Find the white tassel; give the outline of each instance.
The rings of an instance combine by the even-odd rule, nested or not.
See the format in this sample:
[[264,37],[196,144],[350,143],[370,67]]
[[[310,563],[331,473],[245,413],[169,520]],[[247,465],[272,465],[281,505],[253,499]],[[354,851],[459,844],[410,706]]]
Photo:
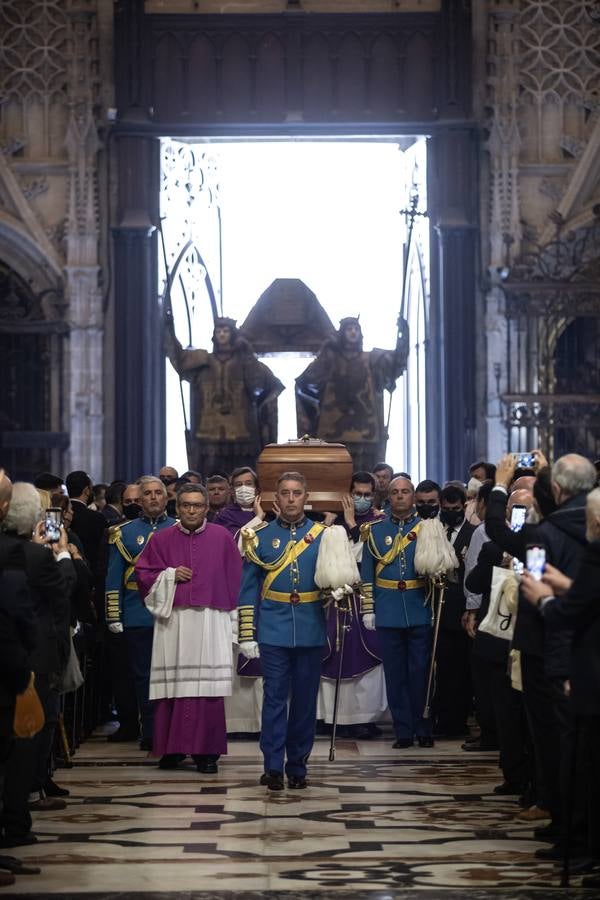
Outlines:
[[356,561],[352,552],[346,531],[342,526],[329,526],[323,534],[320,541],[315,574],[315,584],[322,589],[331,588],[335,589],[353,585],[361,581]]
[[438,518],[422,520],[419,530],[415,554],[415,568],[418,573],[424,576],[434,577],[449,573],[457,568],[459,564],[453,546],[447,538],[442,524]]

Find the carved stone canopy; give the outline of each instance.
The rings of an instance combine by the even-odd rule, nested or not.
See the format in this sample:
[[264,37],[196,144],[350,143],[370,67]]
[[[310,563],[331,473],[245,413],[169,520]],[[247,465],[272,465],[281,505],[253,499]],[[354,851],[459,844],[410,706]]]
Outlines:
[[319,302],[315,294],[299,279],[288,279],[282,278],[274,281],[262,294],[248,315],[240,329],[244,337],[248,339],[256,353],[260,355],[281,352],[298,352],[317,353],[324,341],[335,333],[335,329],[329,317]]

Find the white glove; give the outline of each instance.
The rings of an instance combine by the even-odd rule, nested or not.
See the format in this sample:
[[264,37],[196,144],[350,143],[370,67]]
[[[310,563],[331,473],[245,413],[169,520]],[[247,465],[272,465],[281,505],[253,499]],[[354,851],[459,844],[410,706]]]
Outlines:
[[240,652],[245,658],[249,660],[259,658],[260,655],[259,650],[259,644],[255,641],[248,641],[240,643],[239,648]]
[[238,621],[238,613],[237,609],[230,611],[230,619],[232,631],[232,643],[237,645],[238,641],[238,632],[239,628]]
[[371,631],[376,631],[375,620],[375,613],[367,613],[362,616],[362,621],[364,626],[366,630]]
[[123,623],[119,621],[120,622],[112,622],[108,623],[108,628],[111,633],[117,634],[121,634],[124,630]]

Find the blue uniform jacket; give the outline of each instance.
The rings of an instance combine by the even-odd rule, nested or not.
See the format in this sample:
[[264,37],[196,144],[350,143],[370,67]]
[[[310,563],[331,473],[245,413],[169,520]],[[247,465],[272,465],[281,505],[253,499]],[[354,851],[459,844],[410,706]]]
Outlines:
[[[320,540],[326,526],[306,519],[300,525],[291,526],[278,520],[257,528],[256,532],[242,531],[245,553],[239,600],[239,642],[256,640],[260,643],[288,648],[321,646],[326,643],[325,615],[319,589],[315,586],[314,577]],[[290,542],[300,551],[295,562],[289,561],[274,575],[263,566],[271,566],[282,557]],[[293,603],[289,595],[299,595],[299,602]]]
[[107,623],[122,622],[125,627],[136,627],[153,626],[153,617],[146,608],[139,594],[135,576],[135,563],[154,532],[175,524],[175,520],[164,513],[154,521],[144,516],[126,523],[114,526],[109,531],[109,547],[105,594]]
[[[365,541],[361,571],[367,597],[371,586],[377,627],[388,628],[405,628],[431,624],[431,610],[426,601],[428,583],[415,572],[414,561],[420,518],[416,515],[402,522],[389,518],[363,526],[362,536]],[[386,555],[393,558],[383,560]]]

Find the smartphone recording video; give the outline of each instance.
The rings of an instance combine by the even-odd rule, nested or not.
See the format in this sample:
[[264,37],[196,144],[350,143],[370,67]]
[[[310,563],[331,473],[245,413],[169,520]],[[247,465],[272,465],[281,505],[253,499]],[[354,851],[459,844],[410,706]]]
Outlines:
[[59,542],[60,537],[60,528],[62,524],[62,510],[59,508],[55,508],[49,507],[45,513],[45,522],[44,520],[45,533],[51,543]]
[[518,532],[523,528],[526,518],[527,509],[526,505],[514,504],[511,511],[510,526],[511,531]]
[[522,468],[534,468],[535,462],[535,457],[533,453],[526,452],[524,453],[519,453],[515,454],[517,463],[517,467]]
[[546,561],[546,552],[544,547],[538,546],[531,546],[527,548],[526,561],[527,570],[535,580],[540,581],[544,572]]

